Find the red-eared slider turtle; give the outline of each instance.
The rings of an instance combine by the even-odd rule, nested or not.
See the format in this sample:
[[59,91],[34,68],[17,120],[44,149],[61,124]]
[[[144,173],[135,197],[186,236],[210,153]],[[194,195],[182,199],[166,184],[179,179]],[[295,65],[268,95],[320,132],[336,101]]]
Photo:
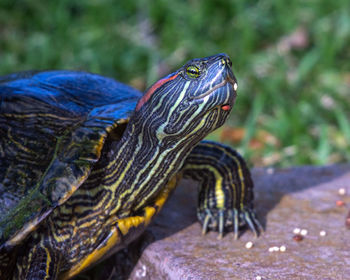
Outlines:
[[200,181],[202,186],[199,193],[198,216],[203,225],[204,233],[208,228],[217,229],[221,236],[225,227],[233,227],[236,238],[240,225],[247,224],[258,235],[260,228],[253,211],[253,184],[248,170],[242,158],[230,148],[213,142],[200,142],[207,134],[222,125],[228,116],[235,100],[237,84],[231,69],[231,61],[227,55],[221,54],[210,57],[192,60],[175,72],[160,80],[150,87],[143,96],[136,90],[112,79],[89,73],[68,71],[28,72],[14,74],[0,78],[0,239],[0,279],[68,279],[125,246],[140,235],[159,211],[180,178],[184,176]]

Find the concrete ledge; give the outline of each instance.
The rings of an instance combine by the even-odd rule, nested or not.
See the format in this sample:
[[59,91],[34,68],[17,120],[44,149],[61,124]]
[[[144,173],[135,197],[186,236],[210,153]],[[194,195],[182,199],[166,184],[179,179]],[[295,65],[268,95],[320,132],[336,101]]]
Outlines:
[[[201,236],[201,229],[195,214],[197,192],[195,184],[190,181],[184,181],[167,204],[150,229],[156,239],[142,252],[128,279],[255,279],[260,276],[264,279],[350,279],[350,232],[344,224],[348,206],[337,206],[335,201],[340,200],[350,204],[350,165],[335,165],[326,167],[301,167],[286,169],[253,169],[253,177],[256,189],[256,210],[267,231],[259,239],[254,239],[250,231],[244,232],[238,241],[234,241],[232,233],[227,233],[223,240],[217,240],[217,233],[211,232],[205,236]],[[295,227],[305,229],[309,232],[301,242],[293,240],[293,231]],[[287,248],[285,252],[269,252],[270,247],[283,245]],[[342,197],[338,194],[339,188],[345,188],[349,194]],[[246,250],[245,243],[253,240],[254,247]],[[319,234],[323,229],[327,234],[323,237]]]

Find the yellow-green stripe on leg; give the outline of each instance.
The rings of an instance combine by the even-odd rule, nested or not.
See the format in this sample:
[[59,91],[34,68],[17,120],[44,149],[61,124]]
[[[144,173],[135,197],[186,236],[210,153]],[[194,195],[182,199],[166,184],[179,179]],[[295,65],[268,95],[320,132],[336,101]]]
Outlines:
[[234,238],[237,239],[240,226],[248,225],[257,237],[263,229],[255,214],[253,207],[253,201],[254,197],[253,190],[254,185],[248,168],[242,157],[234,150],[227,146],[213,142],[207,141],[202,141],[194,148],[186,160],[183,170],[184,177],[199,181],[201,185],[199,192],[197,212],[198,218],[203,225],[203,235],[210,229],[219,231],[219,239],[223,236],[225,229],[233,227]]

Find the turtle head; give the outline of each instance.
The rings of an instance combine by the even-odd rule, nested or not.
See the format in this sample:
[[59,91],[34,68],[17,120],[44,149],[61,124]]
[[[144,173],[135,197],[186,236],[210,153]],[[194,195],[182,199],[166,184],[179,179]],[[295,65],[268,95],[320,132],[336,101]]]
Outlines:
[[189,137],[194,138],[198,141],[206,136],[208,133],[222,125],[228,116],[234,104],[236,95],[237,83],[231,68],[232,64],[230,59],[225,53],[199,59],[194,59],[188,62],[177,71],[161,79],[150,87],[139,101],[135,110],[134,121],[139,122],[143,122],[144,127],[151,133],[155,133],[158,139],[169,138],[167,139],[178,140]]

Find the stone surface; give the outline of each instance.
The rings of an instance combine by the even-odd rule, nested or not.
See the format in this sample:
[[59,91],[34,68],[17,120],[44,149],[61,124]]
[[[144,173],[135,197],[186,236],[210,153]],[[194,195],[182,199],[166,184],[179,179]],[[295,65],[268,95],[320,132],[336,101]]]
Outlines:
[[[184,181],[151,226],[150,230],[156,239],[148,245],[129,273],[129,279],[253,279],[260,275],[264,279],[350,279],[350,232],[344,224],[350,202],[350,165],[337,165],[325,167],[301,167],[286,169],[253,169],[253,177],[255,184],[255,203],[257,212],[265,228],[265,233],[255,240],[253,234],[248,230],[242,233],[238,241],[234,241],[232,232],[226,234],[222,240],[217,240],[217,233],[211,232],[201,237],[201,228],[196,219],[196,202],[197,186],[192,181]],[[301,242],[293,240],[293,228],[307,229],[308,233]],[[285,245],[286,252],[269,252],[270,247]],[[348,194],[342,196],[338,194],[339,188],[345,188]],[[255,244],[251,249],[244,248],[249,240]],[[345,202],[345,206],[336,206],[337,199]],[[319,236],[322,230],[326,231],[326,236]]]

